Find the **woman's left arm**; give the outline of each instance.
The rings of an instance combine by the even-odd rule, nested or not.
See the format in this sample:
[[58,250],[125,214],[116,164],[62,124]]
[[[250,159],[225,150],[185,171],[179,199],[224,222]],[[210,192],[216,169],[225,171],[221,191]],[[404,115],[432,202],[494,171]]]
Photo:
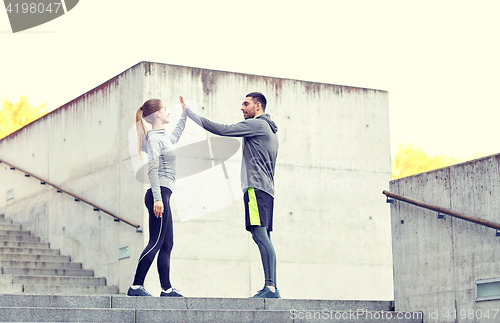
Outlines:
[[180,138],[185,127],[186,122],[187,118],[187,115],[183,113],[177,124],[175,128],[170,135],[170,140],[172,144],[173,144],[177,143]]

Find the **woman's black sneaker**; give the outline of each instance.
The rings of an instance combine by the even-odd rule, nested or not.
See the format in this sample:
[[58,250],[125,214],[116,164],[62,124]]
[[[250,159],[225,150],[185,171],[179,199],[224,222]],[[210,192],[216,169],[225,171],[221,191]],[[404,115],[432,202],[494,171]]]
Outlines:
[[277,288],[275,292],[272,292],[266,285],[262,290],[258,291],[257,294],[252,297],[253,298],[281,298],[281,297]]
[[141,288],[133,289],[134,288],[130,287],[127,293],[127,296],[148,296],[152,297],[152,295],[148,292],[145,290],[144,286],[139,287]]
[[162,290],[160,294],[160,297],[185,297],[178,292],[180,291],[174,288],[171,288],[166,292]]

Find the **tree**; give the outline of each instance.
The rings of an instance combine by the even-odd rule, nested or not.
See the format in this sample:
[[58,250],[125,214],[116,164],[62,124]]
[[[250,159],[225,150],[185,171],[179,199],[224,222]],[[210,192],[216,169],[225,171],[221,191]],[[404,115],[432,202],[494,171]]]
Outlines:
[[16,103],[9,102],[7,98],[2,99],[3,104],[0,108],[0,139],[5,137],[28,124],[41,117],[47,113],[46,103],[39,106],[33,106],[28,103],[27,97],[21,95],[20,101]]
[[407,145],[399,144],[399,148],[392,163],[392,179],[396,179],[440,168],[449,166],[463,161],[463,160],[442,155],[436,156],[429,156],[421,147],[410,144]]

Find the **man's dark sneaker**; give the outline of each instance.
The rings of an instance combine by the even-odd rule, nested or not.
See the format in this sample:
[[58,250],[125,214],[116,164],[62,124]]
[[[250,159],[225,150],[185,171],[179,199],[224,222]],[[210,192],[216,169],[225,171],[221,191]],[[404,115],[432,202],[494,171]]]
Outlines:
[[174,288],[171,288],[166,292],[162,290],[160,294],[160,297],[185,297],[178,292],[180,291]]
[[127,293],[127,296],[148,296],[152,297],[152,296],[149,292],[148,293],[142,285],[140,288],[134,289],[131,286],[129,289]]
[[258,291],[257,294],[252,297],[253,298],[281,298],[281,297],[277,288],[275,292],[272,292],[266,285],[262,290]]

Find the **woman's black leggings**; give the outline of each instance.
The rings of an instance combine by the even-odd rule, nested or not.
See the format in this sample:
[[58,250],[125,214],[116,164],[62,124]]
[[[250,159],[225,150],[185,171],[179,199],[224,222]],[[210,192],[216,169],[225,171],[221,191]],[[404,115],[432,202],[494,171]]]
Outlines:
[[153,211],[154,204],[152,191],[149,188],[145,195],[145,204],[149,212],[149,232],[150,236],[148,244],[142,253],[139,259],[133,285],[143,285],[147,273],[156,255],[159,251],[157,262],[158,270],[161,286],[165,291],[171,287],[169,275],[170,267],[170,256],[173,245],[173,231],[172,216],[169,201],[172,193],[170,189],[160,186],[162,198],[164,206],[164,214],[159,218],[156,217]]
[[251,226],[250,229],[253,239],[258,246],[260,252],[264,271],[265,281],[265,286],[273,286],[277,287],[276,282],[276,256],[275,251],[270,239],[270,233],[266,227],[258,226]]

